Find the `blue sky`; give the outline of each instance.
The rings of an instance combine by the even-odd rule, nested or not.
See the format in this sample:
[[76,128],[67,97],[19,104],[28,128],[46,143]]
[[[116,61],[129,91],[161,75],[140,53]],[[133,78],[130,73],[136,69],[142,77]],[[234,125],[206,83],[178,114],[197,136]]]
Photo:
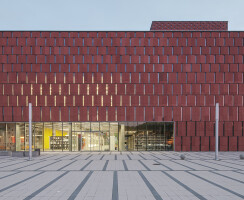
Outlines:
[[83,31],[88,30],[137,30],[142,31],[150,29],[151,21],[180,21],[184,20],[191,21],[197,20],[202,21],[229,21],[229,30],[244,30],[244,0],[159,0],[0,0],[0,30],[79,30]]

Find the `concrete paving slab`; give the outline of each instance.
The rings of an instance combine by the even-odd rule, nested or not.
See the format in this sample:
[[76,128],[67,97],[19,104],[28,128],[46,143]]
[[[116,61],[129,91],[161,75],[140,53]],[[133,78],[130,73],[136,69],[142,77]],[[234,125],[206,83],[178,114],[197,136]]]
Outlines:
[[[31,162],[24,158],[14,158],[7,156],[0,156],[0,199],[14,200],[19,199],[50,199],[54,200],[71,199],[97,199],[102,200],[113,199],[151,199],[171,199],[175,200],[192,199],[232,199],[244,199],[244,161],[239,159],[239,155],[244,152],[219,152],[220,161],[214,161],[214,152],[131,152],[42,152],[40,157],[33,158]],[[186,155],[186,160],[179,159],[181,154]]]

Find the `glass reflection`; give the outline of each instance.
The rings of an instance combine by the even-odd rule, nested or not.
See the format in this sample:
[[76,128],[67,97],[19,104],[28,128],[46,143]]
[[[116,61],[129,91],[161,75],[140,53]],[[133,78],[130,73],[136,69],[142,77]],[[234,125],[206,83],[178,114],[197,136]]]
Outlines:
[[91,124],[91,131],[99,131],[99,123],[94,122],[92,123]]
[[15,131],[16,125],[15,123],[7,123],[6,126],[6,150],[9,151],[14,151],[16,150],[15,145],[15,135],[16,129]]
[[[124,138],[128,139],[127,140],[124,144],[125,148],[122,150],[138,150],[138,142],[137,144],[136,139],[138,134],[137,129],[137,122],[127,122],[125,128],[126,134]],[[123,125],[121,125],[121,129],[123,130]],[[123,133],[123,131],[120,132]]]
[[[24,128],[25,134],[25,143],[24,141],[25,146],[24,151],[28,151],[29,149],[29,123],[25,123],[25,130]],[[33,124],[32,125],[33,127]],[[33,131],[33,128],[32,129]]]
[[99,151],[100,149],[100,136],[99,132],[91,132],[91,151]]
[[109,135],[110,137],[109,130],[109,122],[101,122],[100,125],[100,151],[109,151]]
[[148,135],[146,123],[140,122],[139,121],[137,128],[136,142],[137,148],[136,150],[141,151],[146,151],[147,149],[147,142],[148,138],[147,140]]
[[82,123],[78,122],[73,122],[72,125],[72,131],[74,132],[78,132],[82,131]]
[[82,124],[79,122],[73,122],[72,125],[72,151],[81,151],[81,134],[77,133],[80,132],[82,131]]
[[1,123],[0,126],[0,151],[5,151],[6,149],[5,137],[6,129],[6,124],[5,123]]
[[72,132],[71,131],[71,123],[63,123],[62,142],[62,150],[65,151],[71,151],[71,141],[72,143],[71,138],[72,140],[71,136]]
[[91,123],[89,122],[83,122],[81,123],[82,131],[90,131],[91,129]]
[[51,145],[52,136],[53,128],[53,124],[51,123],[44,123],[44,151],[48,151],[53,149],[53,145]]
[[[50,123],[40,123],[32,123],[33,141],[32,149],[40,149],[46,151],[119,151],[172,151],[174,148],[174,126],[173,122],[115,122],[82,122],[64,123],[60,122]],[[28,143],[29,143],[29,123],[0,123],[0,150],[24,151],[29,149]]]
[[112,123],[114,122],[110,123],[110,151],[117,151],[118,149],[118,123]]
[[166,141],[165,150],[171,151],[174,150],[174,127],[173,123],[166,123],[165,126],[165,137]]
[[33,123],[34,129],[33,133],[34,137],[33,144],[35,149],[39,149],[42,150],[43,148],[43,123]]
[[56,122],[58,123],[53,123],[52,125],[50,140],[50,145],[52,150],[57,151],[62,151],[62,150],[67,148],[68,138],[63,138],[63,130],[62,123]]
[[82,132],[81,135],[82,138],[81,143],[81,150],[84,151],[89,151],[91,150],[90,146],[91,148],[91,141],[90,132]]
[[[77,132],[74,132],[73,130],[72,135],[72,151],[81,151],[80,143],[82,142],[80,142],[81,136],[82,135]],[[73,124],[72,127],[73,129]]]
[[24,150],[25,146],[25,140],[24,142],[25,134],[25,124],[23,123],[16,123],[16,151],[19,151]]

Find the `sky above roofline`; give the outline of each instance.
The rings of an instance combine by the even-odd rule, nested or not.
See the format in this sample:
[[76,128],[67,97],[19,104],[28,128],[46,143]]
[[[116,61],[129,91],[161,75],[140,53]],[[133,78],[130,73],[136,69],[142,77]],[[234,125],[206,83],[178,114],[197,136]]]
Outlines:
[[244,0],[184,0],[109,0],[62,0],[43,0],[39,1],[27,0],[0,0],[1,9],[0,16],[0,30],[42,30],[93,31],[150,31],[151,21],[229,21],[228,25],[229,31],[244,31],[244,14],[243,10],[244,6]]

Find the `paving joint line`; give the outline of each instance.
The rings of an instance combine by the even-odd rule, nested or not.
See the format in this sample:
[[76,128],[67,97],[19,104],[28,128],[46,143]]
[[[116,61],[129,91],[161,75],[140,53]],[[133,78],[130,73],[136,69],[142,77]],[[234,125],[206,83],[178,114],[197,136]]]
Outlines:
[[206,162],[213,164],[215,164],[225,167],[232,169],[238,170],[242,170],[234,167],[227,166],[219,163],[212,162],[209,162],[209,160],[207,161],[206,159]]
[[128,160],[132,160],[130,156],[128,154],[127,157],[130,159]]
[[108,167],[108,162],[109,162],[107,159],[105,163],[102,171],[106,171],[107,165]]
[[156,156],[151,154],[151,156],[156,158],[158,160],[162,160],[162,159]]
[[16,172],[2,177],[0,177],[0,179],[5,179],[3,178],[9,177],[16,174],[21,173],[23,171],[18,171]]
[[228,176],[222,175],[224,174],[219,174],[219,173],[212,171],[208,171],[210,172],[223,177],[236,181],[240,183],[244,184],[244,181],[239,180]]
[[78,160],[75,160],[62,167],[57,170],[58,171],[59,171],[72,164]]
[[99,159],[102,160],[105,155],[101,155],[103,156]]
[[195,171],[197,170],[191,167],[189,167],[183,164],[177,162],[173,160],[170,161],[173,162],[177,164],[181,165],[190,169],[194,171]]
[[[26,160],[28,159],[24,160],[23,162],[19,162],[15,163],[14,164],[18,164],[23,163],[29,160]],[[7,166],[12,166],[13,164],[9,164],[10,165],[2,166],[0,168],[9,167]]]
[[[175,159],[169,156],[167,156],[164,152],[163,156],[165,156],[171,159]],[[152,154],[156,155],[155,154],[155,153],[152,152]],[[154,157],[156,157],[155,155]]]
[[113,176],[113,181],[112,196],[112,200],[118,200],[119,199],[118,196],[118,172],[116,171],[114,171]]
[[140,170],[139,172],[138,172],[144,182],[147,186],[150,191],[156,200],[163,200],[159,194],[153,186],[148,180],[145,176]]
[[36,162],[25,166],[14,169],[16,170],[30,166],[43,162],[44,161],[38,161],[40,162]]
[[209,183],[226,191],[235,195],[243,199],[244,199],[244,196],[227,188],[220,185],[214,182],[201,177],[201,176],[195,174],[188,171],[186,172],[198,178],[203,180],[204,181]]
[[0,193],[15,186],[20,184],[33,178],[44,173],[45,172],[41,172],[39,173],[38,173],[34,175],[23,180],[13,184],[2,189],[0,189]]
[[146,158],[141,155],[138,155],[144,160],[148,160],[146,159],[144,159]]
[[89,162],[82,167],[79,171],[83,171],[93,160],[90,160]]
[[68,173],[70,172],[67,171],[65,172],[48,183],[39,189],[34,192],[30,195],[25,198],[24,200],[29,200],[31,199],[40,193],[54,183],[64,176]]
[[149,171],[151,171],[151,169],[146,166],[141,160],[138,160],[143,166],[145,168]]
[[234,171],[234,172],[244,175],[244,171],[240,170],[236,171]]
[[201,166],[209,168],[215,170],[219,170],[217,169],[212,167],[206,166],[206,165],[194,162],[191,160],[186,160],[189,162],[194,163],[192,164],[197,164]]
[[237,164],[238,163],[227,162],[230,160],[226,161],[225,159],[225,162],[232,164],[243,166],[244,166],[244,165],[243,165],[239,163]]
[[121,161],[123,162],[123,164],[125,171],[128,171],[128,168],[126,164],[125,160]]
[[85,159],[85,160],[89,160],[87,159],[93,156],[91,155],[86,158]]
[[44,166],[36,169],[37,170],[39,170],[46,167],[56,163],[59,162],[61,162],[61,160],[57,160],[59,161],[56,161],[47,165]]
[[[173,170],[173,169],[163,164],[156,160],[153,161],[156,162],[161,165],[165,167],[171,171]],[[174,171],[175,171],[175,170],[174,169]]]
[[184,188],[198,198],[202,200],[208,200],[205,198],[201,195],[186,185],[171,175],[164,171],[161,171],[161,172],[170,178],[178,184]]
[[74,200],[85,185],[88,180],[92,174],[93,172],[94,171],[90,171],[78,186],[74,191],[69,197],[68,200]]
[[74,160],[76,158],[80,156],[79,154],[78,156],[76,156],[70,159],[70,160]]

